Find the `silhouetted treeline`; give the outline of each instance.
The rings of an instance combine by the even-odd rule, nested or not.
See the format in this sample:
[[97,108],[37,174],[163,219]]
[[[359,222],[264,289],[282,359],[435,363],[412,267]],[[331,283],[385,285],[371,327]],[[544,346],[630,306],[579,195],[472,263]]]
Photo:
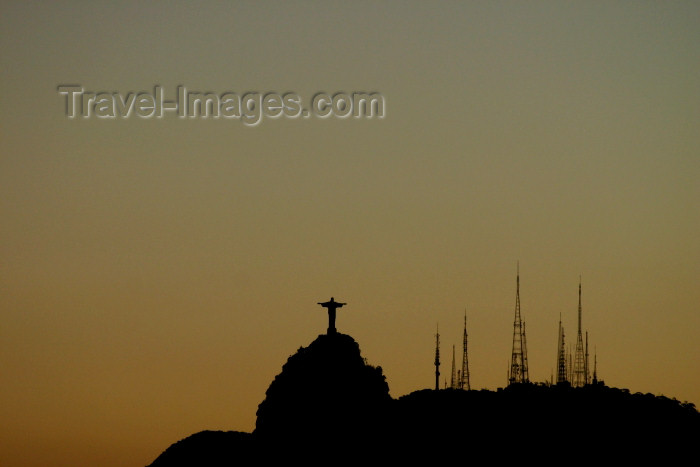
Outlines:
[[417,460],[429,458],[436,463],[489,459],[496,463],[517,460],[535,461],[548,465],[561,460],[623,462],[659,460],[666,465],[694,451],[700,436],[700,414],[693,405],[664,397],[607,387],[602,384],[576,388],[535,384],[513,385],[496,391],[422,390],[393,400],[381,368],[368,365],[361,356],[359,346],[349,335],[321,335],[309,346],[292,355],[267,390],[265,398],[258,408],[256,428],[252,434],[236,432],[202,432],[176,443],[158,457],[150,467],[242,465],[268,465],[288,461],[301,462],[306,465],[362,463],[395,465],[401,461],[413,465]]
[[497,391],[424,390],[412,393],[399,399],[395,411],[397,445],[407,444],[421,446],[420,451],[426,453],[430,445],[443,445],[468,449],[472,455],[498,454],[511,459],[521,458],[533,461],[558,458],[583,460],[644,459],[648,456],[662,456],[670,459],[682,452],[689,453],[700,437],[700,415],[692,404],[684,404],[666,397],[647,394],[631,394],[626,390],[611,388],[602,385],[593,385],[580,388],[527,384],[510,386]]
[[164,451],[149,467],[196,466],[228,466],[241,465],[241,461],[246,462],[254,457],[252,437],[250,433],[231,431],[202,431],[177,442]]

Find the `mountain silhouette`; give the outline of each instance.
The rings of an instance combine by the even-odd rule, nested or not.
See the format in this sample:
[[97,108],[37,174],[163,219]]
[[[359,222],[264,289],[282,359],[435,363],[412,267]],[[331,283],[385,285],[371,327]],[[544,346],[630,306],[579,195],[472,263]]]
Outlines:
[[547,464],[560,460],[622,462],[659,460],[665,465],[671,465],[688,455],[694,455],[700,432],[700,415],[693,404],[650,394],[632,393],[625,389],[610,388],[601,383],[574,389],[568,385],[514,384],[499,390],[420,390],[396,399],[391,398],[381,367],[370,366],[362,357],[359,346],[351,336],[337,333],[319,336],[307,347],[302,347],[289,358],[271,384],[258,408],[256,427],[252,433],[204,431],[172,444],[149,467],[268,465],[283,462],[300,462],[307,465],[360,463],[394,465],[428,459],[433,463],[485,459],[504,461],[532,461]]
[[257,420],[254,435],[263,445],[294,447],[312,445],[315,451],[336,452],[348,446],[354,446],[353,453],[357,453],[358,446],[368,449],[372,448],[385,430],[387,421],[386,417],[391,401],[388,385],[380,367],[374,367],[366,363],[361,355],[359,346],[353,338],[344,334],[335,333],[320,336],[306,348],[301,348],[288,359],[281,372],[271,383],[257,412]]
[[[346,461],[377,450],[382,445],[381,438],[387,427],[387,415],[392,399],[389,394],[389,388],[381,368],[369,365],[361,355],[359,346],[353,338],[344,334],[335,333],[318,336],[308,347],[302,347],[288,359],[267,390],[265,398],[258,407],[256,427],[252,434],[236,432],[202,432],[183,439],[166,450],[149,467],[238,465],[230,462],[255,462],[265,464],[292,458],[312,464],[307,456],[321,459],[342,454]],[[192,462],[199,454],[206,452],[206,461]]]

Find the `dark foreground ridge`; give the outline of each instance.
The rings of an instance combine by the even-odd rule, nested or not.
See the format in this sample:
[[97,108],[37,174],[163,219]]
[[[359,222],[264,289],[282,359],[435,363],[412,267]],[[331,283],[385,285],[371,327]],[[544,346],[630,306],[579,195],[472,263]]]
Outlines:
[[285,461],[301,462],[307,465],[361,463],[371,465],[384,462],[387,466],[428,457],[439,463],[463,460],[466,452],[471,459],[527,460],[551,465],[556,458],[606,461],[660,458],[668,462],[694,453],[700,435],[700,415],[693,405],[664,397],[630,392],[598,384],[577,388],[531,384],[515,384],[497,391],[421,390],[393,400],[381,368],[368,365],[362,357],[359,346],[350,336],[336,333],[320,336],[306,348],[302,347],[292,355],[269,387],[258,409],[256,427],[253,433],[206,431],[195,434],[172,445],[153,462],[149,467],[264,465]]
[[152,467],[171,466],[201,466],[238,465],[240,461],[252,458],[253,452],[250,452],[253,446],[251,433],[231,431],[202,431],[177,442],[167,448],[151,465]]

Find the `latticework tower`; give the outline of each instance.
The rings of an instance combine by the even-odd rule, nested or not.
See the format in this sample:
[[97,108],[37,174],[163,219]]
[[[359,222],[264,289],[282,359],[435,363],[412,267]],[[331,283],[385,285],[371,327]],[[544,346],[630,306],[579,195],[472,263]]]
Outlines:
[[468,337],[466,323],[466,311],[465,313],[464,320],[463,343],[463,353],[462,366],[460,376],[460,381],[459,388],[465,390],[471,390],[470,383],[470,377],[468,359]]
[[565,338],[564,329],[562,325],[561,318],[560,314],[559,329],[558,347],[557,358],[557,384],[562,384],[568,382],[567,375],[566,359]]
[[593,384],[597,384],[598,383],[597,372],[597,352],[598,351],[594,350],[594,360],[593,379]]
[[587,379],[586,372],[585,355],[584,346],[581,327],[582,321],[581,289],[581,283],[579,283],[578,317],[578,327],[576,348],[574,356],[574,363],[572,385],[575,387],[581,387],[585,385]]
[[585,336],[585,361],[584,365],[585,375],[585,384],[590,384],[591,380],[589,369],[589,358],[588,337],[588,331],[586,331]]
[[451,379],[450,384],[450,388],[452,389],[456,389],[458,383],[456,371],[455,356],[455,345],[453,345],[452,360]]
[[519,289],[519,264],[516,282],[516,299],[514,323],[512,353],[509,378],[509,383],[527,383],[529,381],[524,333],[524,328],[521,317]]
[[439,369],[440,365],[440,353],[439,349],[440,345],[439,337],[440,339],[439,330],[438,326],[436,334],[436,340],[435,359],[434,363],[435,367],[435,390],[439,390],[439,379],[440,373]]

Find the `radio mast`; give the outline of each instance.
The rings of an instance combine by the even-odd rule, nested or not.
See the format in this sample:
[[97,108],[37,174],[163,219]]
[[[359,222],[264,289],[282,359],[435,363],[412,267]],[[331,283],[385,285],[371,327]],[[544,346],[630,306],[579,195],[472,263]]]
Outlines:
[[519,287],[519,262],[518,267],[516,281],[516,299],[514,323],[512,354],[511,361],[509,379],[509,384],[518,383],[525,383],[529,382],[527,363],[525,338],[524,331],[524,325],[521,318]]

